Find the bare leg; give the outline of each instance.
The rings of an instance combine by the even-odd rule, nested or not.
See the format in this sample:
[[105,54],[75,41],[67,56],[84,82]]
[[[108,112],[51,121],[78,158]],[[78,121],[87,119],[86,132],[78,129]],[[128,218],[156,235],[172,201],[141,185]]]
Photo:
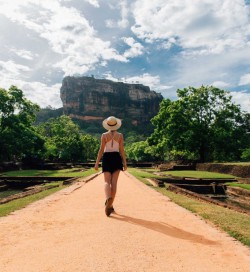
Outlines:
[[110,198],[111,196],[112,198],[111,187],[111,180],[112,176],[110,172],[104,172],[104,179],[105,183],[104,188],[106,199]]
[[117,183],[120,171],[121,170],[118,170],[114,172],[111,177],[111,196],[114,202],[114,200],[116,195],[117,187]]
[[104,172],[105,187],[104,187],[106,199],[105,204],[105,213],[108,217],[113,211],[113,209],[111,209],[113,200],[112,197],[112,183],[111,185],[112,176],[110,172]]

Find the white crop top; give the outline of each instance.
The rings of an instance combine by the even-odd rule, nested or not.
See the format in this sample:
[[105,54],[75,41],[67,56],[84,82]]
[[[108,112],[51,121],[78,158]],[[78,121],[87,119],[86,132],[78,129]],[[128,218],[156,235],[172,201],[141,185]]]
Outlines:
[[[104,152],[119,152],[119,143],[118,141],[114,139],[114,134],[110,140],[106,142],[104,150]],[[119,139],[121,137],[120,134],[118,135]]]

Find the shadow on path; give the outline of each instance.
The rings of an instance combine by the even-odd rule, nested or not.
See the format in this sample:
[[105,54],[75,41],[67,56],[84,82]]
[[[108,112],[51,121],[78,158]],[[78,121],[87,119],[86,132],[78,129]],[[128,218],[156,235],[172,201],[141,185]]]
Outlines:
[[163,222],[159,222],[146,220],[123,215],[116,213],[112,213],[114,214],[110,218],[121,221],[140,226],[151,230],[156,231],[165,235],[174,237],[180,239],[187,240],[196,243],[198,243],[206,245],[216,245],[220,244],[216,241],[209,240],[204,237],[205,236],[195,234],[173,226]]

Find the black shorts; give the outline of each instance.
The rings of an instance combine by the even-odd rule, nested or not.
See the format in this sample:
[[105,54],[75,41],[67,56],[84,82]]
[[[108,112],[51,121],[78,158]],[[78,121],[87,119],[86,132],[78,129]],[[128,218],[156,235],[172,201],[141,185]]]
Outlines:
[[119,152],[106,152],[103,154],[102,163],[102,171],[105,172],[110,172],[111,174],[115,172],[117,170],[123,170],[122,158],[121,157]]

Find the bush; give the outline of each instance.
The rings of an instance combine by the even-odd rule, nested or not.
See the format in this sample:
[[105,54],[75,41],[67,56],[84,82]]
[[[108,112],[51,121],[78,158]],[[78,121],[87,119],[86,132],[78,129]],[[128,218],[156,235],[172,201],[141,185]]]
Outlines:
[[250,148],[246,149],[245,149],[242,154],[241,157],[241,159],[245,161],[249,161],[250,159]]

